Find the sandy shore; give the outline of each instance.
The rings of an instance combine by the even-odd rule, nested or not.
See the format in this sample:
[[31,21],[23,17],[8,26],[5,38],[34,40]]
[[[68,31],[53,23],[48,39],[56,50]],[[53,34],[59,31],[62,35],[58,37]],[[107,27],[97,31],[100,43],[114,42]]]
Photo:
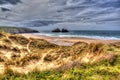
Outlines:
[[50,37],[41,35],[37,35],[30,33],[32,34],[19,34],[22,35],[25,37],[29,38],[32,37],[30,38],[44,39],[52,43],[54,43],[60,45],[68,46],[72,45],[76,42],[80,42],[93,43],[102,43],[107,44],[116,42],[120,42],[120,40],[102,40],[98,39],[86,38],[81,38],[83,37],[79,38],[75,38],[69,37],[70,38],[66,37]]

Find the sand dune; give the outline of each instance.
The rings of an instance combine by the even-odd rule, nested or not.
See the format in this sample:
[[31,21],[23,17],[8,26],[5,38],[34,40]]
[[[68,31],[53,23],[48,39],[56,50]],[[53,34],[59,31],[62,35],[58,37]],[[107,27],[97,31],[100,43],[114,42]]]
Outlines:
[[[114,59],[115,56],[120,52],[119,50],[120,46],[120,42],[114,41],[115,40],[109,41],[105,41],[92,39],[78,38],[54,38],[54,37],[52,38],[44,36],[38,36],[30,34],[21,34],[24,35],[24,36],[5,33],[0,33],[0,72],[1,74],[5,73],[10,70],[15,73],[26,74],[30,72],[37,71],[55,70],[68,69],[72,67],[76,67],[82,65],[80,64],[88,63],[86,64],[90,63],[90,64],[98,62],[102,60],[107,60]],[[107,44],[102,44],[105,43]],[[99,43],[100,42],[102,43]]]

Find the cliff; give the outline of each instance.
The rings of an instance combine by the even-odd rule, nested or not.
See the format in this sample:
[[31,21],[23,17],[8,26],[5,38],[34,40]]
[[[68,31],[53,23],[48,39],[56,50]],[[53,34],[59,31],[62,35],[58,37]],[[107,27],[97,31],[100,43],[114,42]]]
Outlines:
[[22,28],[18,27],[20,28],[14,27],[0,27],[0,32],[4,32],[16,34],[21,33],[37,33],[38,31],[27,28]]

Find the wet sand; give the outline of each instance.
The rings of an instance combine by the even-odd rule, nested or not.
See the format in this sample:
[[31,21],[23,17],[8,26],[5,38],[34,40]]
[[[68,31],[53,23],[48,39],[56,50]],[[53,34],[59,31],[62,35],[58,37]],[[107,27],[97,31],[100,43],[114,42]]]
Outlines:
[[52,43],[54,43],[60,45],[68,46],[72,45],[77,42],[81,42],[92,43],[102,43],[107,44],[116,42],[120,42],[120,40],[103,40],[99,39],[85,38],[81,37],[77,38],[69,37],[50,37],[41,35],[31,34],[33,33],[27,34],[29,33],[25,34],[19,34],[22,35],[27,38],[30,38],[31,36],[31,38],[44,39]]

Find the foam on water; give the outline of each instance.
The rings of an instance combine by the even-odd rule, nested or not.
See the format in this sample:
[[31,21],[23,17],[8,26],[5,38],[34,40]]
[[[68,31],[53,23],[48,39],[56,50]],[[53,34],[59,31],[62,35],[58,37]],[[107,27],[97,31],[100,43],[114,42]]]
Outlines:
[[[53,33],[48,31],[47,33],[47,31],[45,32],[37,33],[37,34],[46,36],[55,37],[70,37],[81,38],[79,37],[86,38],[91,38],[95,39],[108,40],[120,40],[120,31],[73,31],[66,33]],[[35,32],[35,34],[36,34],[36,33]]]

